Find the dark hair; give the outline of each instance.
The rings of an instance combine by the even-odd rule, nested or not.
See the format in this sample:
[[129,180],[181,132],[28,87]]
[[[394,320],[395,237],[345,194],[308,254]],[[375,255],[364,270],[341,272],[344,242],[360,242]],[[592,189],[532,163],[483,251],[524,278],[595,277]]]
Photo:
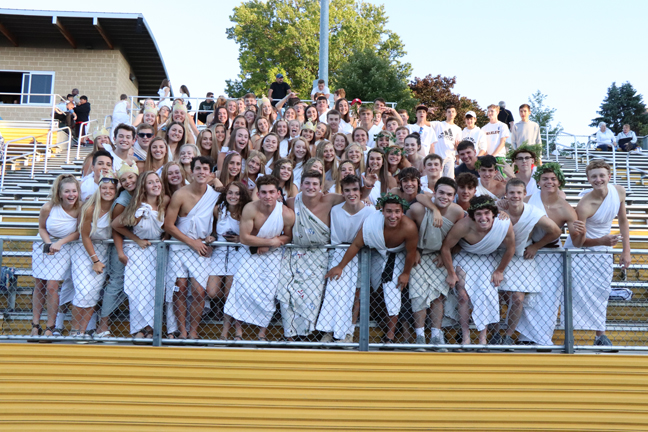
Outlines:
[[313,170],[309,170],[309,171],[302,174],[301,180],[301,184],[303,184],[304,180],[307,178],[315,178],[319,180],[320,181],[320,185],[323,186],[322,181],[323,183],[322,175],[317,171]]
[[456,183],[458,187],[468,187],[473,189],[477,189],[476,188],[478,184],[478,179],[473,173],[465,172],[458,175],[456,179]]
[[87,101],[88,100],[87,96],[83,95],[78,99],[83,100]]
[[457,147],[457,153],[464,150],[471,148],[475,151],[475,147],[473,142],[469,140],[464,140],[460,142]]
[[117,136],[117,134],[120,129],[123,130],[127,130],[131,132],[133,138],[135,138],[136,134],[136,129],[132,126],[127,124],[121,123],[114,129],[114,130],[113,134],[115,139]]
[[384,104],[386,104],[386,102],[384,98],[380,97],[376,98],[373,102],[375,104],[376,102],[380,102]]
[[74,95],[72,94],[67,94],[66,99],[71,98],[69,97],[74,97]]
[[514,177],[514,178],[509,179],[506,184],[506,189],[504,189],[508,192],[509,187],[511,187],[522,186],[526,192],[526,185],[523,180]]
[[328,101],[328,99],[324,96],[318,96],[320,97],[317,97],[316,101],[317,99],[317,101],[322,100]]
[[[399,183],[405,180],[409,180],[413,179],[417,180],[418,185],[417,189],[419,193],[421,188],[420,178],[421,176],[419,170],[414,167],[408,167],[401,170],[398,175],[398,179]],[[401,190],[402,192],[402,187]]]
[[480,168],[496,168],[497,166],[497,161],[495,157],[491,155],[485,155],[480,158],[480,164],[481,162]]
[[361,180],[358,176],[354,174],[350,174],[340,180],[340,184],[342,188],[342,190],[345,185],[351,185],[356,183],[359,185],[361,184]]
[[108,157],[110,158],[111,162],[114,161],[113,156],[108,151],[104,150],[97,150],[94,154],[92,159],[92,163],[93,167],[95,165],[98,158],[99,157],[103,156]]
[[[498,214],[498,209],[494,201],[490,196],[486,195],[479,196],[475,196],[469,200],[470,206],[468,210],[468,215],[474,222],[474,214],[476,210],[481,210],[485,209],[491,211],[495,218]],[[480,207],[478,209],[474,209],[475,205]]]
[[536,152],[527,146],[522,146],[514,151],[511,155],[511,159],[514,163],[517,156],[521,153],[527,153],[531,155],[535,164],[535,162],[537,158]]
[[244,99],[251,98],[255,98],[256,100],[256,95],[253,93],[247,93],[246,95],[245,93]]
[[409,138],[414,138],[416,141],[417,145],[420,150],[421,146],[421,142],[420,135],[417,133],[411,133],[406,136],[404,140],[408,139]]
[[274,185],[277,190],[279,190],[279,180],[278,178],[271,175],[265,175],[257,179],[256,184],[258,190],[260,191],[261,187],[265,185]]
[[455,109],[456,112],[456,108],[455,105],[451,105],[453,104],[449,105],[445,108],[445,112],[446,111],[450,109]]
[[456,194],[456,192],[458,188],[457,184],[454,179],[447,177],[440,177],[435,184],[434,189],[435,193],[437,191],[440,185],[446,185],[452,187]]
[[318,82],[318,84],[325,84],[325,80],[321,79],[319,79]]
[[193,170],[196,162],[200,162],[202,164],[208,164],[210,168],[210,172],[211,172],[214,166],[214,161],[211,157],[205,156],[197,156],[191,159],[190,168],[192,172]]
[[127,100],[128,98],[129,97],[125,94],[121,94],[120,97],[120,101],[123,100]]
[[521,110],[521,109],[526,107],[529,111],[530,113],[531,111],[531,107],[527,104],[526,103],[521,105],[520,104],[519,110]]
[[247,186],[240,181],[234,181],[224,186],[224,187],[216,203],[217,208],[218,207],[222,206],[226,209],[228,205],[226,199],[228,190],[233,186],[238,187],[239,191],[239,202],[231,212],[230,210],[230,214],[233,219],[239,221],[241,217],[243,208],[247,204],[252,201],[252,198],[249,190]]
[[214,93],[212,92],[207,92],[206,97],[214,96]]
[[188,87],[185,85],[181,85],[180,90],[180,91],[184,93],[189,97],[190,97],[190,93]]
[[327,120],[329,116],[332,115],[338,115],[341,119],[341,113],[336,109],[332,109],[327,112],[326,116]]
[[142,130],[147,130],[147,129],[152,131],[155,132],[155,130],[154,126],[143,122],[139,124],[136,129],[136,133],[138,133]]

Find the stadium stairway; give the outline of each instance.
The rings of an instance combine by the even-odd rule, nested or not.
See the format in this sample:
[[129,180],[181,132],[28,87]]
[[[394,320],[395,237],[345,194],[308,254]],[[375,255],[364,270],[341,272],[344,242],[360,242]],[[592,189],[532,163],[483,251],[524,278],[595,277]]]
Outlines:
[[[37,162],[35,179],[31,179],[28,170],[12,169],[7,171],[4,190],[0,192],[0,235],[25,235],[32,236],[38,234],[38,215],[41,207],[47,200],[51,186],[56,176],[62,173],[74,173],[80,177],[83,160],[91,149],[82,147],[80,159],[66,163],[67,148],[59,145],[58,152],[50,154],[47,174],[42,173],[43,161]],[[638,255],[629,270],[624,272],[616,265],[613,285],[617,288],[628,288],[634,293],[631,301],[610,301],[608,308],[608,332],[612,340],[622,340],[629,345],[648,345],[648,327],[646,323],[648,316],[648,256]],[[18,287],[15,297],[0,298],[0,310],[9,311],[11,332],[15,334],[27,334],[31,315],[31,293],[33,289],[33,280],[31,276],[31,242],[13,242],[10,249],[5,241],[2,266],[16,267]],[[631,245],[633,249],[648,249],[648,188],[639,174],[631,173],[631,188],[626,196],[631,232]],[[559,161],[563,167],[567,182],[565,189],[568,201],[575,206],[579,201],[578,193],[589,186],[584,173],[585,162],[583,154],[577,171],[573,157],[560,156]],[[116,333],[127,334],[128,305],[122,304],[119,315],[122,319],[115,319]],[[221,320],[206,320],[203,331],[205,335],[220,334]],[[625,159],[619,158],[617,166],[617,182],[626,186]],[[593,332],[577,332],[576,344],[590,345],[593,338]],[[648,168],[648,156],[631,155],[632,166]],[[372,324],[372,338],[377,342],[381,334],[377,325]],[[558,329],[553,341],[559,345],[563,339],[562,330]],[[448,328],[448,337],[456,335],[457,328]],[[614,221],[613,232],[618,232],[618,222]],[[280,320],[276,330],[279,334]]]

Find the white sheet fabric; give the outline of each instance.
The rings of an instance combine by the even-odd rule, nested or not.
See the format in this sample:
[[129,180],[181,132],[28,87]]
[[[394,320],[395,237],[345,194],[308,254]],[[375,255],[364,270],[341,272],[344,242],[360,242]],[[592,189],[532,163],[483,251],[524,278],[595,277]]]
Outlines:
[[[280,249],[276,249],[261,255],[250,253],[248,247],[242,253],[243,259],[235,276],[224,310],[226,314],[237,320],[263,327],[267,327],[275,311],[275,299],[279,277],[282,253]],[[283,204],[278,202],[274,209],[257,234],[258,238],[273,238],[279,236],[283,231]]]

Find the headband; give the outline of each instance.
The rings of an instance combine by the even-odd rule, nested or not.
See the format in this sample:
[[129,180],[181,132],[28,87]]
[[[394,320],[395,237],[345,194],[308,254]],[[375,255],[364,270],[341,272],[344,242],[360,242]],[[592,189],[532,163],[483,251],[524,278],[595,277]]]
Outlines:
[[383,130],[374,136],[375,141],[376,140],[379,138],[386,137],[388,138],[390,142],[396,142],[396,139],[394,134],[388,131]]
[[495,200],[491,198],[488,199],[488,200],[475,205],[471,205],[468,210],[469,211],[473,211],[473,212],[479,209],[489,206],[495,206]]
[[383,193],[377,200],[376,208],[382,210],[385,204],[390,203],[386,201],[394,201],[402,206],[404,212],[409,209],[410,205],[407,201],[395,194],[390,192],[388,193]]
[[304,130],[309,130],[315,132],[316,130],[316,126],[310,121],[308,121],[302,125],[301,129]]
[[545,173],[550,172],[554,173],[559,181],[560,189],[561,189],[565,186],[566,180],[564,175],[561,169],[561,165],[556,162],[549,162],[537,167],[533,175],[533,179],[539,184],[541,176]]

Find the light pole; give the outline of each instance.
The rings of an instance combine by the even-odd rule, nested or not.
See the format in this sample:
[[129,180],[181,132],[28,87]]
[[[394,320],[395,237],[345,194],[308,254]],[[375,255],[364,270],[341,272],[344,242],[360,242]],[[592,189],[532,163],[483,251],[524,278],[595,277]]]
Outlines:
[[329,39],[329,0],[320,0],[320,38],[319,45],[320,43],[319,66],[319,78],[325,81],[326,85],[328,85],[328,55],[329,49],[328,45]]

